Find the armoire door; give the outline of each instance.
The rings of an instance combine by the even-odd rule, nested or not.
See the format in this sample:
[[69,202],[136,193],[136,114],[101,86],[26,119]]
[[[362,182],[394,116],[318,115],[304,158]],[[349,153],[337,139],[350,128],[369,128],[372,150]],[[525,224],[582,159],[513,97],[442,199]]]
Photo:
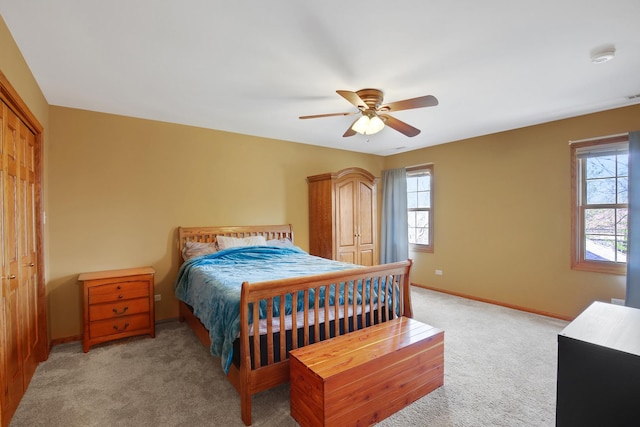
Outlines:
[[374,266],[376,258],[376,231],[375,212],[377,208],[376,201],[375,188],[371,182],[363,180],[356,176],[336,181],[336,248],[337,260],[367,266]]
[[336,200],[336,216],[335,221],[336,227],[335,246],[336,259],[340,261],[355,264],[359,264],[358,255],[358,242],[357,235],[358,221],[357,217],[358,209],[358,198],[356,197],[358,190],[358,184],[356,178],[351,178],[338,181],[335,188]]
[[375,211],[377,208],[375,190],[371,183],[361,180],[357,180],[357,213],[355,216],[357,219],[357,235],[359,264],[367,266],[373,266],[376,262],[376,234]]

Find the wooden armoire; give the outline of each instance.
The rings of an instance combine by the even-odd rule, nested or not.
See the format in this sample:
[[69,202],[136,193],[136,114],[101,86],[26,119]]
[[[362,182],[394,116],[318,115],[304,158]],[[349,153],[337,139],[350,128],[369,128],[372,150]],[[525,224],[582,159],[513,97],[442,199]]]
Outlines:
[[0,241],[1,271],[0,338],[0,359],[2,366],[0,373],[0,425],[4,427],[8,425],[31,379],[39,361],[45,360],[48,356],[48,344],[45,303],[45,288],[42,274],[41,167],[41,149],[42,127],[0,71],[0,211],[1,237]]
[[377,231],[377,195],[376,184],[378,179],[366,170],[354,167],[335,172],[306,177],[309,187],[309,248],[310,254],[330,259],[368,266],[378,264]]

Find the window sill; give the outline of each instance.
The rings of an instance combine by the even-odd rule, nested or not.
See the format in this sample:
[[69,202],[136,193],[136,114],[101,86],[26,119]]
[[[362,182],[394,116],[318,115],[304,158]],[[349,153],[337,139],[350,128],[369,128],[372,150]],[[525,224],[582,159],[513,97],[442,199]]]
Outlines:
[[410,244],[409,247],[409,251],[413,252],[432,253],[434,252],[433,246],[429,246],[421,245]]
[[626,264],[618,264],[598,262],[581,262],[572,264],[571,268],[574,270],[591,272],[607,274],[626,275]]

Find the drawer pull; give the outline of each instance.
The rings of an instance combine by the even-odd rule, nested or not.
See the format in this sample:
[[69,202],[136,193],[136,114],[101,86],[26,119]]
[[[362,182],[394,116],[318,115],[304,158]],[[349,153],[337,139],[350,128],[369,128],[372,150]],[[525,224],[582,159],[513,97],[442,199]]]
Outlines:
[[117,285],[117,288],[115,289],[120,290],[122,289],[121,285]]
[[125,323],[124,327],[121,329],[119,329],[117,325],[114,325],[113,328],[114,329],[117,331],[122,331],[126,330],[129,325],[129,323]]
[[122,293],[121,295],[120,293],[118,296],[118,299],[122,299],[123,297]]
[[112,310],[116,315],[120,315],[125,314],[128,310],[128,306],[125,306],[121,312],[118,312],[116,308],[113,308]]

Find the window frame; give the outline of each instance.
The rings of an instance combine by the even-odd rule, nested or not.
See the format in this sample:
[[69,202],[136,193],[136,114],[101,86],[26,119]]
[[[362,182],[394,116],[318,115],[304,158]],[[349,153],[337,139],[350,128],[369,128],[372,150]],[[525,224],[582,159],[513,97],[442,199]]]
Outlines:
[[422,165],[414,166],[406,168],[407,179],[413,174],[421,173],[427,171],[431,177],[430,182],[430,208],[411,208],[407,207],[407,213],[415,211],[428,211],[429,235],[429,245],[419,244],[409,242],[409,250],[415,252],[434,253],[434,213],[433,215],[434,207],[434,164],[424,164]]
[[[583,201],[585,194],[584,183],[586,179],[582,170],[580,155],[591,147],[603,152],[610,148],[613,152],[626,144],[628,153],[628,134],[617,136],[575,142],[570,144],[571,152],[571,268],[576,270],[610,274],[625,275],[627,268],[626,262],[587,260],[584,256],[585,236],[584,211],[586,205]],[[622,208],[628,208],[628,200],[626,204],[615,203],[601,205],[617,209]]]

